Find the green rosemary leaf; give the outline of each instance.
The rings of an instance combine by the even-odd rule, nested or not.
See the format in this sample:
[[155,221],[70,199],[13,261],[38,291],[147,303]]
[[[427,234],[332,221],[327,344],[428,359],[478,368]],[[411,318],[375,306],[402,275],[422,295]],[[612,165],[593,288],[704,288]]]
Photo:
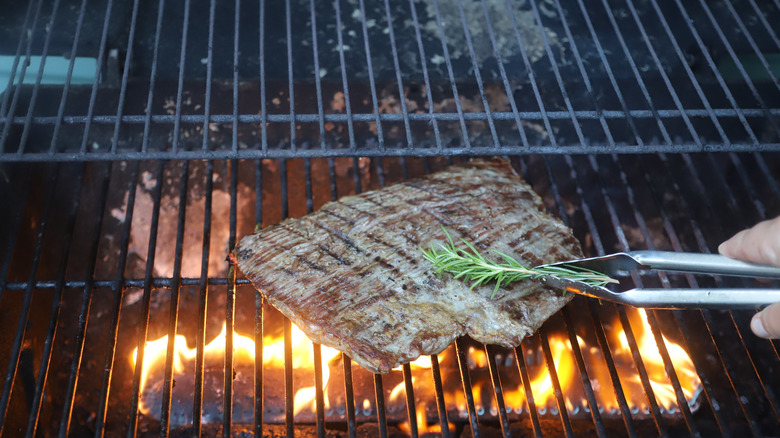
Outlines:
[[470,282],[470,289],[492,282],[496,282],[491,298],[495,297],[499,289],[513,282],[531,278],[537,278],[549,275],[571,280],[583,282],[595,286],[603,286],[617,281],[604,274],[592,270],[570,266],[545,266],[534,268],[528,268],[509,255],[496,250],[492,251],[503,259],[503,263],[486,259],[476,248],[473,244],[461,238],[460,241],[465,245],[466,249],[457,247],[450,233],[443,227],[447,243],[439,243],[437,248],[431,241],[427,250],[420,246],[423,257],[434,265],[435,271],[440,277],[446,272],[465,282]]

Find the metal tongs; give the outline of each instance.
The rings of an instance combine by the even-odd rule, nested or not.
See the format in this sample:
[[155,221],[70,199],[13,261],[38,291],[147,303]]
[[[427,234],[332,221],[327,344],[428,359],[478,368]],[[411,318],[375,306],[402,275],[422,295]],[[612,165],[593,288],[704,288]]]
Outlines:
[[[551,276],[542,276],[540,281],[548,285],[593,298],[639,307],[676,309],[691,308],[732,309],[753,309],[780,301],[780,289],[720,288],[702,288],[696,289],[674,288],[637,288],[618,292],[599,286],[593,286],[582,282]],[[614,278],[628,276],[641,269],[663,270],[688,273],[780,279],[780,268],[739,261],[722,255],[676,252],[642,250],[611,254],[604,256],[557,263],[543,266],[562,266],[587,269],[599,272]]]

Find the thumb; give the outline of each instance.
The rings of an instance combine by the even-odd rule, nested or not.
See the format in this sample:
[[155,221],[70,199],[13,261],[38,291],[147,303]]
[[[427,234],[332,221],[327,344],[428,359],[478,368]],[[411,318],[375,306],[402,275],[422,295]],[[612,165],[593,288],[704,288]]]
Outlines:
[[780,338],[780,301],[767,307],[760,312],[753,316],[750,326],[753,332],[760,337],[770,339],[776,339]]

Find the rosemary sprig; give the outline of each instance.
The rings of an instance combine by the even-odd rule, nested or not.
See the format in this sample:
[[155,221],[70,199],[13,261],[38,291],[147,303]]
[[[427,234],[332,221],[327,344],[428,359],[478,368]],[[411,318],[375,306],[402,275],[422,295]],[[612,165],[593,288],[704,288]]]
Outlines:
[[487,283],[496,282],[491,298],[495,297],[499,288],[513,282],[525,279],[547,276],[553,276],[586,283],[595,286],[604,286],[609,283],[617,283],[617,281],[604,274],[584,268],[555,266],[528,268],[509,255],[496,251],[492,251],[504,259],[503,263],[487,259],[470,243],[463,239],[459,239],[468,249],[458,248],[447,230],[443,228],[449,242],[439,244],[437,249],[431,241],[428,251],[421,247],[424,257],[436,267],[436,273],[440,275],[445,272],[453,274],[455,279],[461,279],[465,282],[472,282],[471,289]]

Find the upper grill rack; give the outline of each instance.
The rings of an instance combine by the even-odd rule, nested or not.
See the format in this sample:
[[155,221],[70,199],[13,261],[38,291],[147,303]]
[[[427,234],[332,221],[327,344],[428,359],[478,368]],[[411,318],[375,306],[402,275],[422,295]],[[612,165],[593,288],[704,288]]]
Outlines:
[[[543,0],[522,3],[454,0],[365,3],[299,1],[219,4],[199,7],[188,2],[134,2],[131,9],[114,3],[68,5],[40,0],[9,9],[1,24],[6,35],[0,53],[13,56],[10,74],[0,104],[0,161],[52,161],[225,158],[562,153],[610,153],[766,150],[780,150],[780,82],[777,74],[780,39],[770,23],[780,20],[778,2],[674,2],[607,0],[586,5],[584,1]],[[95,60],[92,80],[81,86],[72,79],[79,58]],[[44,66],[65,53],[67,71],[53,72]],[[50,73],[63,77],[58,85],[43,85]],[[40,58],[38,69],[29,65]]]

